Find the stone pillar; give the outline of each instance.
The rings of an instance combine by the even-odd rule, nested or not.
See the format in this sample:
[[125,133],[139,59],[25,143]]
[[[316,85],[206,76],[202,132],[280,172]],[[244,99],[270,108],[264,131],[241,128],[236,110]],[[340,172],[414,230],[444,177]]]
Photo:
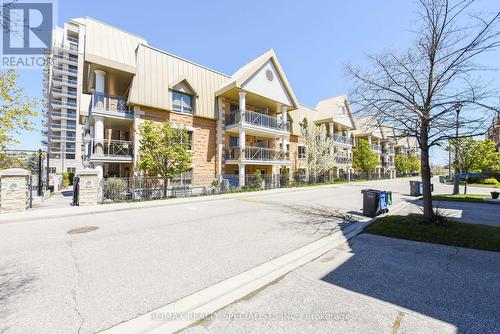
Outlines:
[[246,103],[246,92],[239,92],[239,107],[241,119],[240,121],[242,124],[245,123],[245,119]]
[[241,163],[237,166],[239,166],[239,186],[240,188],[244,186],[245,186],[245,165],[242,163]]
[[80,206],[93,205],[97,205],[101,201],[102,197],[102,188],[100,182],[99,171],[96,169],[87,169],[79,172],[76,174],[80,177],[79,184],[79,191],[78,198]]
[[240,155],[240,159],[245,159],[245,153],[246,139],[245,130],[240,128],[239,131],[239,141]]
[[13,168],[0,171],[0,212],[11,212],[22,211],[26,209],[28,204],[28,197],[29,195],[28,190],[30,174],[28,170],[17,168]]

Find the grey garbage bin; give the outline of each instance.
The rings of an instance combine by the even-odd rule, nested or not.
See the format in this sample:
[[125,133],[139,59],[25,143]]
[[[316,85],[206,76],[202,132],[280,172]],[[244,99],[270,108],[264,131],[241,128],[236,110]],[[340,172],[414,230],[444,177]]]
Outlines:
[[363,215],[367,217],[375,217],[379,214],[380,208],[380,191],[372,189],[364,189],[360,191],[363,195]]

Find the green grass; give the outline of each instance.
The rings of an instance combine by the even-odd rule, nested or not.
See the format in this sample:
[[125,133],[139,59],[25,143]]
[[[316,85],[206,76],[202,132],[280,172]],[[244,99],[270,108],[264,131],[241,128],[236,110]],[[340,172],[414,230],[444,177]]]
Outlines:
[[494,251],[500,252],[500,227],[476,224],[470,224],[453,221],[449,221],[443,225],[435,225],[423,223],[423,216],[419,214],[411,214],[406,216],[402,216],[398,215],[382,217],[370,225],[365,228],[364,232],[390,237],[418,241],[448,245],[476,249]]
[[483,203],[483,199],[486,198],[491,198],[491,196],[486,194],[460,194],[456,195],[447,194],[443,194],[439,195],[432,195],[433,201],[451,201],[464,202]]

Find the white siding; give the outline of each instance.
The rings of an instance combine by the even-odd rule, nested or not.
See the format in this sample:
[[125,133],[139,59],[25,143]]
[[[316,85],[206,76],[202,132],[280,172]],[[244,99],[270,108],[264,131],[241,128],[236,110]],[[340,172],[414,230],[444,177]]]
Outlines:
[[216,119],[215,100],[215,93],[223,84],[229,80],[228,76],[222,74],[185,60],[180,58],[144,45],[139,45],[137,52],[137,57],[136,74],[133,80],[129,98],[129,103],[146,106],[159,109],[170,110],[172,105],[171,98],[171,86],[176,84],[181,80],[186,80],[189,84],[195,90],[197,95],[195,104],[196,106],[195,115],[198,116],[212,119]]

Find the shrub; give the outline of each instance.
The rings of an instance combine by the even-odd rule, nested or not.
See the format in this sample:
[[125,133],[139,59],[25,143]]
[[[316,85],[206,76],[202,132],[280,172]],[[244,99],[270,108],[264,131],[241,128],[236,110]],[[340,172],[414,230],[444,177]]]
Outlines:
[[62,187],[65,188],[69,187],[70,183],[69,174],[70,173],[64,172],[62,174]]
[[494,178],[488,178],[481,180],[481,183],[485,184],[494,185],[495,185],[499,182]]
[[482,183],[484,179],[483,177],[469,177],[468,180],[469,183]]
[[122,199],[123,194],[127,189],[127,184],[124,180],[117,178],[113,177],[109,177],[111,178],[106,179],[104,185],[104,189],[105,197],[113,201],[117,201]]

